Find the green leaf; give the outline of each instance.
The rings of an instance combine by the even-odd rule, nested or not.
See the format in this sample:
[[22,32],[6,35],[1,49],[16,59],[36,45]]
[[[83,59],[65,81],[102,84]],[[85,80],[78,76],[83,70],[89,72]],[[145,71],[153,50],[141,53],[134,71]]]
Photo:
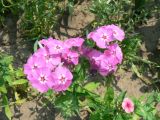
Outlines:
[[8,66],[10,71],[13,72],[14,72],[14,68],[13,68],[12,64],[8,64],[10,65]]
[[8,99],[6,95],[3,95],[2,98],[2,102],[4,106],[8,105],[9,103],[8,104]]
[[157,101],[160,102],[160,94],[158,94],[157,97]]
[[17,80],[12,83],[12,85],[17,85],[24,84],[28,82],[26,79],[19,79],[21,80]]
[[4,93],[5,95],[7,93],[7,89],[6,89],[5,85],[1,86],[0,87],[0,92]]
[[54,91],[51,89],[49,89],[45,94],[46,96],[50,96],[54,94]]
[[17,104],[21,104],[25,102],[27,100],[25,99],[19,99],[18,101],[17,99],[15,103]]
[[34,44],[34,52],[36,52],[38,48],[38,40],[36,40],[36,42]]
[[3,59],[0,59],[0,64],[4,65],[8,65],[12,63],[13,59],[13,56],[3,56]]
[[132,69],[134,73],[135,71],[135,73],[139,78],[143,78],[142,77],[137,68],[134,64],[132,64]]
[[91,82],[87,84],[83,87],[89,91],[92,91],[96,89],[100,84],[100,83]]
[[19,95],[16,91],[14,94],[15,94],[15,99],[18,100],[19,100]]
[[72,96],[70,92],[65,92],[65,95],[62,95],[62,94],[58,97],[56,97],[55,104],[55,105],[59,105],[65,102],[66,101],[71,100]]
[[156,120],[155,115],[154,116],[152,112],[146,112],[148,113],[147,116],[147,120]]
[[74,4],[73,1],[72,1],[68,2],[68,4],[69,14],[72,14],[74,9],[72,8],[74,8]]
[[105,104],[110,105],[111,103],[114,99],[114,89],[112,87],[108,87],[110,88],[107,88],[104,98],[104,100]]
[[126,94],[126,91],[122,91],[124,92],[121,92],[119,96],[118,96],[116,100],[118,103],[122,103],[123,100]]
[[118,114],[118,117],[117,115],[115,120],[124,120],[121,114]]
[[11,120],[12,114],[12,113],[10,109],[8,104],[6,107],[5,105],[5,113],[9,120]]
[[147,99],[146,103],[147,101],[147,104],[151,105],[155,100],[155,99],[154,95],[150,95]]
[[78,73],[81,69],[81,64],[79,64],[75,66],[74,72]]
[[15,71],[17,72],[15,73],[16,75],[16,77],[23,77],[24,75],[22,68],[19,69]]
[[4,76],[3,77],[4,81],[7,81],[9,85],[11,85],[13,80],[12,76],[10,75],[6,75]]
[[143,119],[145,119],[146,120],[147,114],[144,107],[142,106],[137,106],[136,110],[135,111],[136,114],[143,117]]
[[95,46],[95,42],[94,42],[91,40],[87,39],[85,42],[86,46],[90,46],[88,47],[93,48]]
[[9,105],[8,99],[6,95],[3,95],[2,100],[3,106],[5,106],[5,113],[9,120],[11,120],[12,114],[10,110]]
[[[2,79],[0,79],[0,86],[3,86],[4,84],[4,80]],[[0,75],[1,77],[1,73]]]
[[73,92],[72,101],[73,108],[77,113],[79,110],[79,106],[78,97],[76,93],[77,92]]

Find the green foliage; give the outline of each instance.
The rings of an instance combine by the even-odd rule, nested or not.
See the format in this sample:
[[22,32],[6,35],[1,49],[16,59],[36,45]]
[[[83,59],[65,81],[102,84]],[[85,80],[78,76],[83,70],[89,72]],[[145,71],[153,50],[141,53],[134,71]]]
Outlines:
[[119,1],[113,0],[94,0],[91,8],[91,12],[93,12],[96,16],[96,18],[92,25],[94,29],[95,28],[98,26],[110,24],[117,24],[125,30],[125,34],[126,34],[125,40],[121,43],[121,49],[122,47],[124,57],[127,63],[133,62],[136,59],[133,57],[137,56],[138,51],[140,46],[141,40],[140,36],[135,33],[133,33],[135,28],[135,26],[138,21],[136,21],[137,17],[139,17],[139,15],[136,15],[135,17],[135,12],[134,7],[135,9],[135,3],[131,0],[123,0]]
[[145,102],[142,102],[142,100],[136,100],[134,101],[136,106],[136,108],[135,113],[139,116],[145,120],[156,120],[160,119],[160,116],[157,115],[157,110],[156,112],[155,106],[158,105],[156,104],[160,102],[160,94],[156,92],[154,92],[149,96],[148,96]]
[[13,60],[13,57],[11,56],[1,54],[0,57],[0,93],[2,96],[1,106],[4,107],[5,112],[8,119],[11,119],[12,115],[12,114],[9,108],[10,108],[10,105],[15,104],[20,104],[26,100],[24,99],[19,98],[24,96],[20,96],[20,93],[18,92],[25,93],[27,92],[27,85],[28,81],[25,78],[23,72],[21,68],[17,69],[14,68],[12,64]]
[[106,118],[110,120],[128,120],[132,117],[128,115],[122,110],[121,106],[122,102],[121,100],[123,100],[125,96],[125,93],[127,92],[123,92],[116,98],[115,99],[114,92],[113,88],[110,87],[106,89],[106,91],[104,99],[99,103],[94,106],[92,106],[93,112],[91,113],[90,120],[98,120],[96,119],[102,120],[106,119]]
[[[133,19],[134,11],[133,12],[134,3],[130,0],[123,0],[119,1],[113,0],[94,0],[91,8],[91,12],[92,12],[96,15],[96,19],[92,26],[96,27],[101,25],[110,24],[118,24],[124,28],[126,28],[126,31],[133,31],[134,29],[134,23]],[[99,22],[96,22],[97,21]]]
[[42,38],[43,37],[48,36],[50,35],[50,31],[56,26],[57,22],[58,19],[62,10],[61,9],[58,5],[59,5],[59,0],[55,0],[54,2],[51,0],[36,0],[32,1],[30,0],[26,0],[25,2],[24,0],[22,4],[23,14],[21,18],[20,28],[23,36],[33,40],[34,39]]
[[139,57],[138,56],[139,49],[141,44],[141,36],[134,32],[135,31],[135,27],[137,27],[143,23],[156,11],[156,13],[160,13],[158,11],[159,7],[159,3],[158,1],[156,5],[153,1],[145,0],[120,0],[122,1],[114,0],[93,0],[91,8],[90,7],[91,12],[95,14],[96,15],[96,19],[95,20],[92,24],[92,27],[95,28],[102,25],[112,24],[116,24],[123,28],[125,31],[126,36],[124,41],[122,42],[121,47],[123,50],[124,57],[126,61],[124,62],[131,63],[136,61],[140,61],[143,63],[150,64],[154,64],[149,61],[143,59]]
[[122,92],[120,95],[115,98],[114,96],[114,92],[113,92],[112,88],[108,88],[107,92],[106,90],[106,95],[104,98],[106,99],[102,100],[105,102],[101,102],[95,105],[95,104],[91,106],[93,110],[91,113],[90,118],[90,120],[95,120],[99,119],[100,120],[104,120],[107,118],[110,120],[137,120],[141,119],[148,120],[158,120],[159,118],[159,117],[155,108],[156,104],[159,103],[159,98],[160,94],[155,92],[148,96],[146,102],[145,100],[141,100],[135,99],[134,100],[135,109],[133,113],[129,114],[125,113],[121,106],[123,100],[125,96],[126,92]]
[[79,62],[81,63],[79,64],[75,67],[73,72],[74,76],[74,80],[77,82],[83,81],[87,79],[87,75],[89,67],[89,61],[85,58],[81,58]]
[[140,48],[141,43],[141,39],[140,36],[136,35],[132,35],[134,36],[127,37],[124,41],[123,40],[121,44],[123,53],[125,59],[130,60],[130,61],[128,62],[133,61],[135,60],[135,56],[139,55],[138,54],[138,52]]
[[6,26],[4,24],[4,23],[6,15],[9,15],[7,14],[11,13],[15,15],[17,15],[19,11],[20,7],[19,9],[19,3],[23,0],[1,0],[0,5],[0,25]]
[[93,48],[95,46],[95,42],[94,42],[91,40],[87,39],[86,41],[85,39],[85,45],[91,47],[89,48]]
[[159,7],[158,8],[158,4],[156,4],[152,1],[146,0],[119,0],[121,1],[115,0],[93,0],[91,9],[90,10],[96,15],[96,19],[94,23],[93,21],[93,26],[94,28],[98,26],[109,24],[117,24],[123,28],[127,33],[129,32],[133,32],[135,27],[142,23],[143,23],[153,14],[155,10],[157,11]]

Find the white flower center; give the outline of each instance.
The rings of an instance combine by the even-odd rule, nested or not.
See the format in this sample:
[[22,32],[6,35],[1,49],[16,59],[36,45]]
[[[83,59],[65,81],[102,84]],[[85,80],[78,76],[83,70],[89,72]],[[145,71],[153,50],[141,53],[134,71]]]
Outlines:
[[64,74],[61,74],[60,78],[59,76],[59,83],[61,84],[65,84],[66,80],[66,78]]
[[108,40],[108,36],[104,33],[103,35],[102,33],[101,40],[106,41]]
[[61,46],[57,45],[55,46],[55,50],[59,52],[62,48]]
[[34,70],[38,68],[38,66],[39,65],[35,64],[32,66],[32,70]]
[[45,84],[47,81],[47,77],[45,75],[41,74],[38,80],[39,80],[41,84]]
[[117,31],[114,30],[113,33],[113,35],[117,35]]
[[47,54],[46,53],[45,58],[47,63],[51,61],[51,56]]

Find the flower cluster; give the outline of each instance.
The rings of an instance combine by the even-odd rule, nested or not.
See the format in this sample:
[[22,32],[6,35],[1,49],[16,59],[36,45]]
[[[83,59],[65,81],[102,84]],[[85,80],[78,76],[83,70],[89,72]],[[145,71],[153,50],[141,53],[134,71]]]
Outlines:
[[110,44],[109,43],[116,40],[121,41],[123,40],[125,36],[124,31],[117,26],[115,25],[106,25],[108,26],[104,26],[100,27],[96,30],[88,34],[87,38],[90,39],[91,39],[96,42],[96,45],[101,48],[108,48],[106,47]]
[[78,38],[73,38],[63,41],[58,40],[51,38],[46,39],[42,39],[39,43],[41,47],[29,58],[27,62],[24,66],[24,72],[27,76],[28,79],[34,88],[41,92],[45,92],[49,89],[52,89],[58,92],[59,91],[64,91],[71,85],[73,77],[70,67],[71,66],[77,65],[79,62],[79,57],[84,56],[89,60],[91,65],[91,69],[96,70],[101,74],[101,75],[106,76],[110,73],[116,71],[117,67],[117,65],[121,63],[122,61],[123,55],[121,49],[117,43],[113,43],[113,41],[117,40],[122,41],[124,38],[124,32],[118,26],[112,25],[106,25],[108,26],[104,26],[100,27],[96,30],[88,34],[87,38],[93,40],[100,49],[103,49],[102,52],[92,48],[89,48],[83,44],[85,39],[81,38],[77,37]]
[[122,61],[123,55],[121,49],[118,45],[119,44],[114,43],[114,44],[109,45],[107,49],[102,52],[98,51],[98,50],[87,48],[82,48],[83,54],[83,55],[89,59],[91,65],[91,69],[93,70],[97,70],[102,76],[106,76],[110,73],[116,71],[117,67],[117,64],[120,64]]
[[59,91],[64,91],[69,87],[72,82],[73,76],[70,70],[69,69],[69,65],[78,65],[79,55],[78,51],[72,49],[73,47],[78,49],[83,44],[84,40],[81,38],[75,38],[69,39],[63,42],[52,38],[51,38],[46,39],[48,40],[44,39],[39,42],[44,47],[39,48],[28,60],[26,64],[24,66],[24,72],[27,76],[28,79],[34,88],[35,88],[42,93],[47,91],[48,89],[52,89],[58,92]]
[[124,38],[124,34],[123,30],[121,30],[118,26],[112,25],[106,25],[108,26],[104,26],[100,27],[96,30],[90,33],[89,33],[87,37],[95,42],[96,42],[96,44],[99,48],[104,49],[103,52],[99,51],[95,49],[92,49],[84,47],[83,46],[82,51],[83,55],[89,59],[91,65],[91,69],[97,70],[102,76],[105,76],[112,72],[116,71],[117,67],[117,64],[119,64],[122,62],[123,54],[121,49],[117,43],[113,43],[113,41],[117,40],[122,41]]

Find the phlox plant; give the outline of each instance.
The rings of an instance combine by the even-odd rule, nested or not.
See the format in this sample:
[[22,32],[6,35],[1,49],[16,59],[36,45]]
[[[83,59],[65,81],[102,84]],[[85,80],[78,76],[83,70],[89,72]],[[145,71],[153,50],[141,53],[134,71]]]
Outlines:
[[[59,99],[58,104],[56,98],[55,99],[56,106],[58,106],[67,100],[71,102],[65,103],[67,104],[72,103],[74,106],[71,107],[72,111],[76,111],[76,114],[79,110],[79,98],[83,96],[91,96],[89,91],[82,86],[87,82],[88,76],[92,70],[98,73],[102,76],[105,77],[116,71],[123,58],[123,54],[118,42],[123,40],[125,36],[124,31],[116,25],[106,25],[100,27],[88,34],[87,41],[80,37],[72,38],[68,39],[64,41],[57,40],[51,37],[47,39],[43,39],[38,42],[39,46],[40,46],[38,50],[32,55],[29,58],[24,66],[24,73],[26,74],[30,84],[41,93],[48,93],[47,91],[51,92],[52,91],[58,93],[57,99]],[[91,47],[88,43],[88,41],[96,44]],[[65,95],[64,101],[62,100]],[[63,101],[60,104],[59,101]],[[69,115],[65,115],[68,117]]]
[[147,0],[119,0],[121,1],[115,0],[93,0],[90,9],[91,12],[95,14],[95,19],[92,23],[90,27],[92,28],[96,28],[97,26],[101,26],[107,24],[117,24],[123,28],[125,29],[126,35],[125,40],[120,43],[119,45],[121,46],[123,53],[123,58],[124,58],[122,67],[124,67],[128,69],[132,69],[132,71],[137,75],[135,76],[139,77],[145,84],[150,85],[155,83],[151,80],[144,80],[145,72],[148,71],[153,71],[153,69],[157,69],[158,63],[153,62],[147,59],[147,60],[142,58],[140,50],[141,50],[141,46],[143,37],[138,33],[137,32],[137,31],[141,25],[145,24],[148,19],[152,17],[150,16],[155,16],[155,13],[159,13],[156,11],[158,10],[160,5],[158,3],[160,2],[154,3],[157,1]]
[[[106,25],[99,27],[93,31],[88,34],[86,39],[79,37],[74,38],[70,38],[64,41],[58,40],[51,37],[43,39],[38,42],[39,48],[28,58],[27,62],[24,66],[24,72],[33,88],[37,89],[40,93],[44,93],[43,96],[57,108],[61,109],[61,114],[64,118],[68,119],[72,116],[80,114],[79,110],[86,109],[89,114],[89,118],[92,120],[104,120],[108,117],[108,120],[135,120],[135,118],[143,118],[143,107],[139,105],[137,101],[125,97],[126,92],[122,92],[117,98],[114,94],[114,89],[110,85],[110,80],[113,80],[114,76],[112,74],[118,69],[118,65],[122,63],[123,57],[123,53],[119,44],[123,39],[125,42],[125,34],[123,30],[116,25],[112,24],[110,25]],[[88,77],[94,73],[98,73],[103,78],[106,83],[106,91],[104,97],[93,92],[99,85],[98,81],[90,81]],[[152,118],[155,113],[153,111]],[[154,106],[149,106],[150,108]]]
[[48,91],[48,89],[52,89],[57,92],[64,91],[68,89],[72,82],[73,76],[72,71],[73,73],[74,66],[78,65],[79,63],[79,58],[82,56],[89,60],[91,66],[90,70],[95,70],[103,76],[107,76],[109,74],[117,70],[117,65],[121,63],[123,55],[121,49],[117,43],[110,43],[116,40],[122,41],[124,38],[124,32],[118,26],[114,25],[106,25],[108,26],[103,26],[88,34],[88,39],[95,41],[97,46],[101,49],[103,49],[102,51],[91,48],[88,47],[83,44],[84,43],[84,39],[79,37],[66,40],[64,42],[51,38],[51,37],[46,40],[46,39],[39,41],[40,47],[32,56],[28,59],[27,64],[24,65],[24,72],[27,76],[27,77],[34,88],[38,89],[41,93]]

